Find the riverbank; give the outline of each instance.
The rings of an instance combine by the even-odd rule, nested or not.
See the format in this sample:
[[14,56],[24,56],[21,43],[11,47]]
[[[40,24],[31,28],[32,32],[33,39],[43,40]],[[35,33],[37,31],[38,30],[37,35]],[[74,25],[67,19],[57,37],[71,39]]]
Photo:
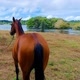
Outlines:
[[[49,32],[43,33],[40,32],[41,35],[45,38],[48,43],[50,50],[50,56],[48,65],[45,71],[46,80],[80,80],[80,36],[76,35],[70,35],[66,34],[54,33]],[[12,38],[9,33],[9,31],[0,31],[0,80],[15,80],[15,73],[14,69],[15,70],[13,61],[12,56],[12,47],[14,43],[15,37],[14,39],[10,46],[7,49],[7,47],[12,39]],[[34,80],[34,71],[32,71],[31,76],[31,80]],[[20,71],[20,76],[19,76],[21,80],[22,80],[21,77],[21,73]]]

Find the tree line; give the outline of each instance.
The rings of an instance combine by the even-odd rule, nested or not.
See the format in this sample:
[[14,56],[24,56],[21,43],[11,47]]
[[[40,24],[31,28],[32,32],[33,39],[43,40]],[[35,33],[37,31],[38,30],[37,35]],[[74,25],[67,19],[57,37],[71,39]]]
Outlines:
[[31,28],[36,29],[42,29],[43,31],[44,27],[46,29],[73,29],[80,30],[80,21],[76,21],[72,20],[73,21],[67,21],[61,18],[51,18],[49,19],[45,17],[37,16],[38,17],[33,17],[26,21],[26,24],[29,29],[33,29]]

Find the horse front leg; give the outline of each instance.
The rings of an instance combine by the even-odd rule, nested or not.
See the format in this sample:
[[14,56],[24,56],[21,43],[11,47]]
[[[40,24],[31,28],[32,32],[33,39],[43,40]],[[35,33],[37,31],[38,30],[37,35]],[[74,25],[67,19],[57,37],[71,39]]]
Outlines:
[[16,80],[19,80],[18,76],[19,74],[19,70],[18,63],[15,63],[15,67],[16,75]]

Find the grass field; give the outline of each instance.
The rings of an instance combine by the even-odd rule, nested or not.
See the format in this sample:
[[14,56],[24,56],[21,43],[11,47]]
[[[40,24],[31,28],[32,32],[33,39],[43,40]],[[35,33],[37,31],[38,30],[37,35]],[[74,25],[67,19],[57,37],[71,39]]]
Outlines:
[[[74,35],[61,34],[57,33],[40,33],[47,41],[50,49],[50,53],[49,60],[47,67],[45,71],[46,80],[80,80],[80,36]],[[14,39],[10,46],[8,47],[7,47],[10,43],[12,41],[12,37],[10,35],[8,31],[0,31],[0,80],[16,80],[15,77],[15,70],[13,61],[11,51],[12,51],[12,47],[14,43],[15,37]],[[34,80],[34,69],[31,74],[31,80]],[[22,80],[22,76],[20,71],[20,80]]]

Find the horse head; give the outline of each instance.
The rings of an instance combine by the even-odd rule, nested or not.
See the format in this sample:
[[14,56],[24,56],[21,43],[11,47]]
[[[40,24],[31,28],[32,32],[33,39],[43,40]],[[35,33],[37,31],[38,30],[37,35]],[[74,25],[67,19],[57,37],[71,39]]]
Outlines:
[[16,33],[17,27],[18,29],[21,25],[20,20],[21,22],[21,18],[18,20],[13,17],[13,20],[11,24],[11,28],[10,35],[14,35]]

